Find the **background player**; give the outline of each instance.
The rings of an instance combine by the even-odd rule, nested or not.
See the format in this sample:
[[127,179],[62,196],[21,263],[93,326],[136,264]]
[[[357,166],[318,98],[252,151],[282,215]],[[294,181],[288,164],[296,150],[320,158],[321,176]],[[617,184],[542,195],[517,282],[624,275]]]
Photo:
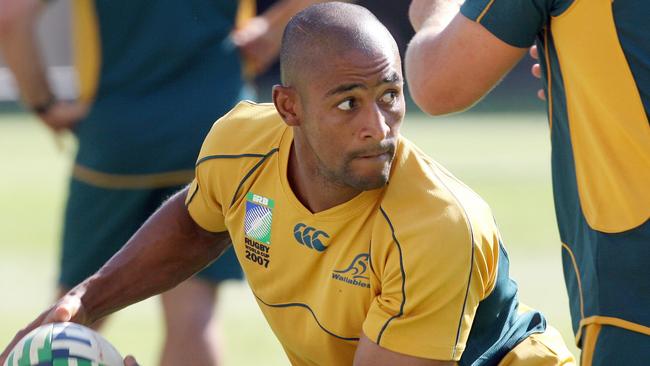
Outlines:
[[[0,0],[0,49],[18,84],[23,102],[49,127],[57,132],[71,129],[79,140],[79,148],[72,174],[66,208],[59,282],[59,297],[99,268],[135,231],[164,200],[191,180],[198,147],[213,121],[233,106],[244,94],[238,50],[229,39],[237,18],[240,24],[233,36],[249,61],[252,73],[262,71],[278,54],[280,33],[290,16],[314,0],[287,0],[278,2],[270,11],[247,23],[247,19],[255,14],[253,1],[117,1],[105,2],[81,0],[72,2],[76,66],[80,80],[80,97],[78,101],[59,101],[51,91],[35,37],[36,24],[48,1],[36,0]],[[185,283],[162,295],[166,332],[161,360],[161,365],[180,365],[191,355],[194,365],[214,365],[218,359],[214,312],[218,283],[223,280],[241,278],[241,272],[233,253],[228,251],[217,266],[209,267]],[[266,32],[256,31],[260,23],[264,23]]]
[[413,1],[410,13],[414,27],[419,30],[407,52],[406,67],[411,92],[418,105],[431,114],[451,113],[469,107],[491,89],[525,53],[527,48],[537,41],[547,99],[552,146],[553,179],[556,213],[562,242],[564,270],[576,340],[583,350],[583,364],[608,365],[618,364],[635,365],[647,364],[650,356],[650,268],[647,264],[650,260],[650,128],[648,120],[650,100],[650,49],[646,21],[650,15],[650,4],[642,1],[576,1],[572,0],[502,1],[467,0],[458,15],[458,1]]
[[[572,357],[540,313],[518,304],[516,285],[508,277],[508,262],[489,208],[479,197],[398,134],[405,113],[399,52],[389,32],[366,10],[357,6],[334,3],[311,7],[293,18],[284,34],[282,56],[283,85],[274,89],[274,106],[243,102],[217,122],[206,140],[197,163],[196,179],[191,186],[169,200],[101,271],[81,284],[35,322],[71,318],[85,324],[138,300],[174,285],[216,258],[232,241],[260,306],[293,364],[436,365],[474,362],[480,359],[504,364],[571,363]],[[145,278],[139,273],[153,271],[159,275]]]

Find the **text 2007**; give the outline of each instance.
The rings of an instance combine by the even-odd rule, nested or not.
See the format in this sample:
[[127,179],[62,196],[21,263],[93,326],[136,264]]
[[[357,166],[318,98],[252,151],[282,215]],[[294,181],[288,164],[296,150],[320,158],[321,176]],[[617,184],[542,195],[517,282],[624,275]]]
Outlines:
[[250,252],[249,250],[246,250],[246,258],[266,268],[268,268],[269,263],[269,259],[265,258]]

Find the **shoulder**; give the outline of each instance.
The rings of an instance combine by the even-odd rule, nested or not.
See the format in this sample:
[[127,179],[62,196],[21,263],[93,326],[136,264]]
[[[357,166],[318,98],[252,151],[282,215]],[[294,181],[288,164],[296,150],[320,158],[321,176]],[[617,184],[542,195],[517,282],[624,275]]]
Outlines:
[[396,223],[425,222],[463,233],[469,239],[471,221],[488,219],[491,223],[492,217],[490,209],[483,199],[448,171],[424,153],[406,138],[401,138],[386,192],[382,200],[382,208],[387,212],[392,212],[393,219]]
[[389,181],[374,228],[377,235],[382,238],[373,249],[377,249],[376,254],[381,256],[390,254],[393,246],[398,246],[404,267],[411,266],[421,268],[428,262],[440,265],[432,271],[448,271],[453,272],[474,267],[480,271],[484,288],[488,286],[494,269],[489,263],[493,263],[498,253],[499,234],[490,209],[483,199],[436,162],[421,151],[409,141],[402,138]]
[[233,109],[214,123],[203,144],[198,160],[197,165],[207,160],[244,157],[250,156],[254,157],[268,154],[278,147],[282,136],[288,127],[284,123],[273,105],[268,103],[260,104],[248,101],[241,101]]
[[229,206],[245,192],[242,188],[242,183],[254,181],[259,173],[265,170],[277,157],[281,140],[288,130],[288,126],[284,123],[272,104],[258,104],[246,101],[239,104],[215,123],[208,134],[204,142],[196,164],[196,179],[199,185],[208,192],[210,197],[221,204]]

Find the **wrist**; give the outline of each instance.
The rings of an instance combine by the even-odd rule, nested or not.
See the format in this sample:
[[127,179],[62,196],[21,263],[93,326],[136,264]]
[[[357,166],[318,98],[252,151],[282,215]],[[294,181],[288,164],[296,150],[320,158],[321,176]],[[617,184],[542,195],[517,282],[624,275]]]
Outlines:
[[51,93],[50,92],[48,98],[44,101],[40,103],[36,104],[28,105],[28,108],[34,113],[40,116],[46,115],[57,102],[58,101],[56,97]]

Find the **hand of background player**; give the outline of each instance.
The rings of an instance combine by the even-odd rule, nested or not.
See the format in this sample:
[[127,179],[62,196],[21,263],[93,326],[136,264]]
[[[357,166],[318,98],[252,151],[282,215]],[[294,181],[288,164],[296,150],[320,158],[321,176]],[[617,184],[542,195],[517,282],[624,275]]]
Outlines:
[[262,73],[268,69],[275,60],[279,52],[282,28],[280,29],[264,16],[259,16],[249,20],[244,27],[243,27],[232,32],[231,37],[234,43],[239,49],[243,57],[246,76],[251,78]]
[[[17,333],[0,355],[0,365],[4,364],[11,351],[18,342],[27,334],[32,330],[44,324],[59,322],[65,322],[69,321],[85,325],[85,317],[82,304],[79,298],[73,295],[66,295],[44,312],[37,318],[24,328]],[[130,366],[137,366],[137,364],[131,363],[127,364],[125,359],[125,365]]]
[[[532,58],[538,62],[531,67],[531,72],[533,76],[539,79],[541,79],[541,70],[539,62],[539,57],[537,48],[536,44],[530,48],[530,49],[529,53]],[[544,90],[542,89],[538,89],[537,93],[537,97],[542,100],[546,101],[546,96]]]
[[129,355],[130,356],[125,357],[124,362],[124,366],[139,366],[139,365],[135,359],[134,357]]
[[88,105],[84,103],[78,102],[57,101],[44,113],[39,114],[38,117],[49,127],[56,132],[60,132],[64,130],[71,130],[79,121],[85,117],[88,111]]

